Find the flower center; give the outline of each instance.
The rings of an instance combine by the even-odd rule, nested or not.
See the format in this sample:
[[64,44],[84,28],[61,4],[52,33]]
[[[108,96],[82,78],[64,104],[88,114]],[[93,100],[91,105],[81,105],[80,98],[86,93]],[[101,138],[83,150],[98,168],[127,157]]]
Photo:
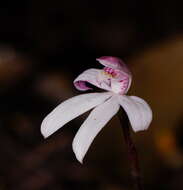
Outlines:
[[100,87],[101,88],[103,88],[109,91],[111,91],[115,93],[123,95],[124,94],[126,94],[129,88],[131,83],[131,79],[130,76],[125,73],[124,73],[119,70],[108,67],[104,67],[104,68],[100,73],[98,76],[97,80]]
[[117,74],[115,70],[113,68],[105,67],[104,66],[103,74],[110,78],[114,78]]

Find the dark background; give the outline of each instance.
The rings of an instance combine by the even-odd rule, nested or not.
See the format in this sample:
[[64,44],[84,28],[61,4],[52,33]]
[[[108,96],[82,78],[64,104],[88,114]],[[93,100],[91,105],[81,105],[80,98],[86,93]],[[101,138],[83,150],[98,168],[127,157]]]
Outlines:
[[94,59],[104,55],[121,57],[129,66],[133,74],[133,83],[129,93],[143,98],[151,105],[154,115],[153,121],[148,131],[132,134],[137,145],[145,189],[152,190],[156,189],[177,190],[183,189],[183,100],[183,79],[182,75],[183,67],[183,25],[182,0],[161,0],[147,1],[143,0],[99,1],[94,0],[60,1],[56,0],[48,1],[24,0],[26,1],[11,1],[1,2],[0,11],[0,137],[0,190],[71,190],[127,190],[132,189],[133,183],[130,177],[129,164],[118,119],[114,117],[98,136],[92,145],[82,165],[76,160],[71,147],[73,137],[87,115],[82,116],[69,123],[63,128],[49,138],[44,140],[40,132],[40,126],[43,119],[52,109],[62,101],[80,93],[74,89],[72,82],[77,75],[89,68],[102,68]]

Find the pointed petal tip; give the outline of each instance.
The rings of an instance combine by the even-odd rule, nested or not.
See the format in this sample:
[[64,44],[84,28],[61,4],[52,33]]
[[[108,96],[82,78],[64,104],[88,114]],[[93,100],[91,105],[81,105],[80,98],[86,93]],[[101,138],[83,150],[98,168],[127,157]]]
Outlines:
[[49,129],[47,121],[47,116],[43,121],[41,125],[41,126],[40,130],[42,135],[43,135],[44,139],[45,139],[51,135],[53,133],[49,132],[48,128]]
[[76,142],[74,141],[73,140],[72,147],[73,151],[77,160],[82,164],[83,164],[83,160],[84,156],[81,155],[83,154],[81,154],[79,149],[75,147],[78,147],[76,146]]
[[133,128],[133,130],[135,133],[138,132],[149,130],[148,129],[152,121],[152,110],[151,113],[151,114],[148,122],[149,123],[144,126],[139,127],[137,128]]
[[149,126],[142,128],[132,128],[135,133],[145,131],[147,130]]
[[45,133],[44,134],[41,130],[41,133],[44,138],[45,139],[49,137],[49,135]]
[[83,159],[80,159],[76,157],[76,159],[81,163],[79,164],[83,164]]
[[98,58],[96,58],[97,61],[101,60],[99,61],[104,60],[109,61],[107,60],[111,61],[116,60],[120,60],[120,58],[112,56],[102,56]]
[[46,131],[44,127],[42,125],[41,127],[41,133],[45,140],[48,136],[49,136]]
[[101,58],[96,58],[96,62],[97,61],[99,62],[103,60],[103,57],[99,57]]

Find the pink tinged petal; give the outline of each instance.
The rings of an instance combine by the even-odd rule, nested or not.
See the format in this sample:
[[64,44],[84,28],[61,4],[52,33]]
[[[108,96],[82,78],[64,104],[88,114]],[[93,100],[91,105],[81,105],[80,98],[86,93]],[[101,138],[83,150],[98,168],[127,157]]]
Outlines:
[[126,94],[129,89],[131,85],[132,77],[131,73],[128,68],[121,59],[120,59],[116,57],[111,57],[105,56],[98,59],[97,60],[102,64],[105,66],[104,71],[112,76],[110,80],[111,80],[111,91],[115,92],[113,93],[122,94],[120,95]]
[[85,91],[90,89],[92,88],[87,87],[86,83],[88,83],[86,82],[93,84],[94,86],[97,82],[97,77],[99,74],[100,70],[96,69],[89,69],[85,71],[78,76],[74,81],[74,85],[78,90]]
[[127,75],[131,75],[131,73],[126,65],[120,58],[109,56],[105,56],[95,59],[100,62],[98,63],[100,63],[106,67],[113,68],[111,69],[119,70],[127,74]]
[[124,92],[121,94],[126,94],[128,91],[131,85],[132,79],[132,77],[131,76],[127,77],[129,76],[122,76],[120,80],[121,86],[121,90]]
[[106,100],[112,96],[113,95],[109,92],[104,92],[106,93],[92,93],[76,96],[67,100],[63,102],[52,111],[43,121],[41,127],[41,132],[42,134],[45,138],[51,135],[52,134],[64,125],[73,119],[102,103]]
[[113,97],[111,98],[102,104],[98,106],[93,110],[85,121],[80,128],[75,137],[73,141],[73,150],[79,162],[82,163],[83,159],[91,144],[96,136],[107,123],[118,111],[120,106],[119,105],[115,97]]
[[74,81],[74,85],[78,90],[85,91],[90,89],[92,88],[87,87],[86,83],[89,83],[99,88],[105,89],[106,90],[110,90],[109,86],[104,82],[103,81],[105,80],[105,76],[102,74],[102,70],[96,69],[89,69],[85,71],[78,76]]
[[114,79],[111,80],[111,87],[112,91],[118,94],[122,95],[126,94],[130,87],[131,83],[131,81],[129,77],[124,76],[122,77],[118,80]]
[[145,130],[148,128],[152,120],[152,113],[151,109],[147,103],[142,99],[138,97],[134,96],[128,96],[122,95],[124,96],[118,96],[120,105],[121,105],[127,114],[132,127],[134,131],[135,132]]

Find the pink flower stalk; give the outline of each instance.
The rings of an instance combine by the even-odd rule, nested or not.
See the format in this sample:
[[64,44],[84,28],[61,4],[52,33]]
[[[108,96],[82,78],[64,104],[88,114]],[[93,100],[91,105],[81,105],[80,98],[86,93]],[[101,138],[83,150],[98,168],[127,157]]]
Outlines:
[[54,109],[43,121],[41,127],[41,132],[45,138],[49,136],[62,127],[67,123],[78,116],[92,109],[93,109],[88,117],[81,126],[73,140],[73,150],[75,154],[78,161],[82,163],[83,159],[91,144],[96,136],[100,131],[107,123],[119,110],[120,106],[124,109],[129,119],[131,125],[134,132],[145,130],[149,127],[152,119],[152,112],[148,104],[142,99],[138,97],[134,96],[129,96],[125,95],[130,87],[131,83],[132,77],[131,73],[125,64],[119,58],[113,57],[103,56],[105,57],[98,58],[97,61],[106,67],[102,69],[89,69],[85,71],[81,74],[74,80],[74,84],[77,89],[83,91],[90,90],[92,89],[86,85],[89,83],[108,92],[98,93],[89,93],[76,96],[69,99],[63,102]]

